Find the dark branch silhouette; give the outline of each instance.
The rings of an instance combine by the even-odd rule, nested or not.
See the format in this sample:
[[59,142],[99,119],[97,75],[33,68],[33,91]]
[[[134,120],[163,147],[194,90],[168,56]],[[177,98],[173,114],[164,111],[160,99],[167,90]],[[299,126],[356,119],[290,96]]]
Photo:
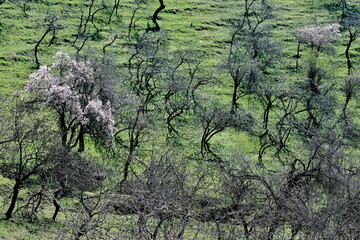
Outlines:
[[159,0],[160,5],[155,11],[151,19],[152,19],[152,20],[155,25],[155,27],[148,29],[153,31],[157,32],[155,31],[160,31],[160,27],[157,21],[158,20],[160,19],[158,15],[159,15],[160,12],[164,9],[165,9],[164,1],[163,0]]

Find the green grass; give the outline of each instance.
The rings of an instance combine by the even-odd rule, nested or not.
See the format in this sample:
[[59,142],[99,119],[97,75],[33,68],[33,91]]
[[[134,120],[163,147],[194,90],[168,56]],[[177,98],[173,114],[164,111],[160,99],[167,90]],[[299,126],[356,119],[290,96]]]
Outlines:
[[59,239],[59,233],[61,228],[60,224],[55,222],[47,221],[42,220],[37,223],[28,223],[20,219],[15,218],[10,221],[0,220],[0,239],[9,240],[20,240],[29,239],[33,240],[54,239]]
[[[61,27],[57,33],[57,41],[52,45],[48,47],[51,37],[50,33],[40,46],[39,56],[41,64],[51,65],[53,55],[60,50],[74,55],[81,44],[82,38],[72,47],[82,11],[87,16],[87,6],[90,1],[72,0],[63,1],[57,0],[43,0],[29,1],[25,14],[22,9],[23,1],[7,1],[0,6],[0,90],[1,96],[10,96],[14,91],[22,89],[30,74],[35,71],[34,47],[45,31],[46,27],[44,19],[51,13],[59,18],[58,22]],[[221,104],[229,105],[231,98],[232,84],[230,76],[218,66],[224,63],[228,54],[230,36],[232,31],[232,25],[243,11],[241,1],[235,0],[165,0],[166,8],[160,14],[159,24],[167,39],[167,44],[170,50],[191,49],[205,52],[206,56],[204,64],[208,70],[214,72],[214,77],[217,81],[216,86],[204,87],[201,94],[219,100]],[[295,61],[292,57],[296,52],[297,44],[293,33],[299,28],[316,24],[323,25],[335,22],[334,18],[324,6],[330,1],[296,0],[273,0],[268,2],[274,7],[274,18],[268,21],[273,34],[273,39],[281,43],[284,56],[284,64],[277,74],[292,81],[304,79],[306,73],[295,74],[289,66],[295,66]],[[136,6],[129,0],[122,1],[118,16],[114,16],[111,23],[107,24],[108,15],[114,0],[104,0],[109,8],[98,13],[95,17],[96,26],[101,29],[97,37],[89,40],[83,49],[82,54],[90,46],[98,55],[102,54],[102,48],[113,39],[116,34],[123,36],[107,49],[107,53],[114,53],[119,63],[126,61],[129,56],[127,50],[123,47],[129,42],[126,37],[131,16]],[[0,239],[58,239],[58,234],[65,224],[63,215],[59,217],[59,221],[55,223],[49,220],[52,213],[52,205],[47,202],[40,222],[35,224],[28,223],[16,217],[11,221],[0,221]],[[243,132],[234,131],[230,129],[217,135],[211,140],[211,144],[222,156],[232,158],[235,153],[247,158],[256,160],[259,141]],[[346,33],[336,45],[334,57],[325,58],[324,62],[332,64],[332,68],[336,69],[332,81],[341,82],[346,73],[346,64],[344,55],[346,40]],[[194,149],[199,149],[201,133],[197,127],[179,126],[189,140],[180,140],[180,144],[184,152],[190,156]],[[136,25],[140,35],[151,22],[149,18],[157,7],[157,1],[151,1],[149,5],[139,10],[136,16]],[[10,193],[12,181],[0,177],[0,200],[4,202],[4,197]],[[360,64],[360,41],[358,40],[353,45],[351,51],[355,67]],[[307,61],[307,50],[303,47],[300,65],[305,65]],[[87,32],[94,33],[95,29],[90,22]],[[360,0],[352,0],[351,4],[360,6]],[[96,1],[94,9],[102,7],[100,1]],[[241,158],[236,156],[234,165],[241,163]],[[259,105],[251,104],[255,111],[259,111]],[[164,144],[165,140],[162,136],[157,141]],[[151,146],[145,146],[144,150],[151,152]],[[269,161],[268,164],[275,168],[280,167]],[[22,193],[25,197],[27,189],[23,189]],[[144,139],[149,142],[156,140],[150,139]],[[5,210],[1,210],[0,215],[3,215]],[[132,40],[136,33],[132,32]],[[133,169],[142,167],[134,166]]]
[[[64,229],[65,219],[63,213],[59,213],[58,220],[55,222],[51,220],[51,218],[53,211],[53,207],[47,200],[41,210],[38,220],[34,222],[29,222],[22,217],[15,213],[13,218],[10,220],[3,220],[3,216],[4,216],[8,206],[9,201],[6,200],[10,197],[13,184],[13,181],[0,175],[0,200],[2,207],[0,210],[0,239],[9,240],[18,240],[29,239],[33,240],[54,239],[58,239],[60,235],[67,232],[62,229]],[[20,191],[19,195],[19,199],[18,206],[24,204],[24,201],[29,193],[29,188],[25,188]]]
[[[68,52],[73,55],[81,44],[81,39],[72,47],[82,11],[86,17],[88,1],[66,1],[49,0],[47,1],[30,1],[27,5],[26,15],[22,8],[22,2],[6,1],[0,7],[0,92],[7,95],[21,88],[28,78],[29,74],[35,70],[34,48],[36,43],[45,31],[46,27],[45,18],[51,14],[57,16],[60,28],[57,33],[57,41],[50,48],[48,45],[52,34],[48,35],[40,46],[39,56],[41,64],[51,64],[53,55],[59,51]],[[231,24],[239,17],[243,10],[241,2],[236,0],[218,1],[193,0],[189,1],[171,0],[173,1],[165,1],[166,9],[161,12],[159,23],[163,32],[167,33],[167,43],[172,50],[188,48],[203,51],[207,54],[206,63],[212,68],[222,62],[226,57],[231,31]],[[301,2],[292,0],[283,1],[274,0],[269,2],[275,11],[273,20],[269,21],[273,29],[274,38],[284,46],[285,56],[292,65],[296,63],[290,59],[296,52],[297,45],[294,39],[293,32],[298,28],[316,23],[321,24],[329,23],[334,21],[325,7],[323,1],[313,1],[309,0]],[[111,24],[107,24],[108,14],[111,9],[113,0],[104,1],[108,5],[108,9],[100,11],[95,16],[96,25],[101,29],[99,33],[100,40],[89,40],[83,51],[90,47],[101,53],[103,46],[112,40],[115,34],[127,35],[127,31],[131,16],[136,6],[130,1],[121,1],[121,6],[119,10],[119,16],[114,16]],[[151,1],[148,7],[144,6],[135,17],[137,27],[141,32],[151,23],[149,18],[158,5],[156,1]],[[120,62],[126,61],[127,55],[122,46],[128,39],[118,39],[107,51],[116,53]],[[360,56],[357,50],[360,46],[357,40],[352,48],[353,60],[358,64]],[[343,57],[340,64],[341,68],[345,68],[344,46],[339,45],[337,50]],[[94,27],[89,22],[88,33],[95,33]],[[100,9],[100,2],[96,1],[93,9]],[[352,4],[359,4],[360,0],[353,0]],[[225,84],[230,80],[223,79]],[[226,87],[220,91],[228,91]]]

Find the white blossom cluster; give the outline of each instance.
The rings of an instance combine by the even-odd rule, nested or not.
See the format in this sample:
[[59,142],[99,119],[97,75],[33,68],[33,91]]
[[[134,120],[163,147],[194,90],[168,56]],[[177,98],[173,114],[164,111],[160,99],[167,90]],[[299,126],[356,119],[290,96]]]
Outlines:
[[106,132],[112,136],[114,123],[112,109],[110,102],[104,103],[99,99],[95,90],[94,72],[92,68],[88,67],[85,62],[78,62],[71,59],[68,54],[59,52],[55,56],[55,63],[50,67],[42,65],[38,71],[30,75],[30,79],[25,86],[25,90],[30,93],[35,97],[43,102],[48,106],[54,109],[59,113],[66,113],[76,118],[77,122],[85,126],[89,126],[93,124],[100,124],[105,127]]
[[322,46],[327,43],[333,41],[337,38],[341,36],[340,31],[341,24],[335,23],[323,27],[315,26],[309,27],[305,27],[297,30],[296,34],[295,34],[299,42],[304,43],[310,45],[312,48],[316,48],[318,51],[321,50]]

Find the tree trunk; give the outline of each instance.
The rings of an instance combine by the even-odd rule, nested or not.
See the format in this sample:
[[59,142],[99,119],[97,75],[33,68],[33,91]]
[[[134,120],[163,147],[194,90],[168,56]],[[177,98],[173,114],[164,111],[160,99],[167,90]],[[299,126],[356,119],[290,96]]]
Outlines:
[[19,192],[21,187],[21,183],[20,180],[17,179],[13,188],[12,197],[10,205],[5,215],[5,219],[7,220],[11,218],[12,216],[13,211],[16,205],[17,200]]
[[52,220],[54,220],[55,221],[58,214],[60,210],[60,206],[55,198],[53,201],[54,207],[55,205],[55,210],[53,216],[52,215]]
[[294,56],[296,60],[296,64],[295,68],[296,72],[298,72],[299,66],[300,51],[300,42],[298,42],[297,51],[296,55]]
[[41,67],[40,66],[40,64],[38,56],[38,50],[39,46],[43,40],[44,40],[48,33],[50,33],[52,31],[51,27],[49,27],[42,36],[40,40],[36,43],[34,50],[35,59],[36,67],[37,68]]
[[111,23],[112,17],[115,11],[116,15],[118,15],[118,10],[120,6],[120,0],[115,0],[114,3],[113,9],[112,10],[109,16],[108,23],[109,24]]
[[347,61],[348,74],[351,74],[352,67],[352,63],[351,63],[349,51],[351,46],[352,42],[355,41],[356,37],[355,36],[351,31],[352,30],[348,30],[349,34],[349,40],[346,47],[345,54]]
[[155,27],[151,30],[155,31],[159,31],[160,29],[160,27],[158,23],[157,22],[158,18],[159,19],[158,15],[164,8],[165,10],[165,6],[163,0],[159,0],[160,6],[157,8],[152,17],[152,20],[155,25]]
[[129,153],[126,161],[124,166],[124,170],[122,171],[124,171],[122,180],[120,182],[120,189],[123,190],[121,189],[123,185],[127,180],[129,172],[130,165],[134,158],[134,154],[133,151],[129,151],[131,152]]
[[57,216],[59,212],[61,207],[59,203],[58,202],[58,201],[62,194],[62,189],[58,190],[54,193],[53,203],[55,207],[55,209],[54,213],[52,217],[52,221],[53,220],[55,221]]
[[238,106],[237,101],[237,90],[239,86],[240,85],[236,82],[234,82],[234,85],[232,97],[231,112],[231,114],[235,114]]
[[78,138],[79,142],[79,145],[78,152],[83,152],[85,149],[84,133],[84,128],[85,127],[81,126],[79,132]]
[[274,236],[276,229],[276,227],[275,226],[271,226],[269,229],[267,238],[268,240],[272,240]]
[[65,114],[63,111],[60,115],[59,120],[60,129],[61,133],[62,145],[65,149],[67,146],[67,128],[65,120]]

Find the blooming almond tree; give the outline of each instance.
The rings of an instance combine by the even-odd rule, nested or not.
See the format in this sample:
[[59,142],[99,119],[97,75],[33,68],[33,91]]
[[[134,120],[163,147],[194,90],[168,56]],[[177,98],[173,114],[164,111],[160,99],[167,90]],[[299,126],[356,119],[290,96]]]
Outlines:
[[339,28],[340,28],[340,24],[336,23],[322,27],[316,26],[309,27],[305,27],[297,30],[296,34],[295,34],[299,43],[304,43],[308,45],[313,49],[314,49],[319,52],[320,52],[325,44],[332,41],[341,36]]
[[105,102],[101,98],[100,94],[102,90],[95,73],[88,63],[72,60],[67,53],[58,52],[55,56],[55,61],[51,67],[45,66],[41,66],[38,71],[30,75],[30,79],[25,86],[25,90],[31,94],[35,102],[40,102],[56,112],[63,146],[69,149],[78,146],[78,152],[84,151],[85,146],[84,135],[88,134],[97,138],[107,138],[113,136],[113,127],[114,123],[111,105],[109,101]]

